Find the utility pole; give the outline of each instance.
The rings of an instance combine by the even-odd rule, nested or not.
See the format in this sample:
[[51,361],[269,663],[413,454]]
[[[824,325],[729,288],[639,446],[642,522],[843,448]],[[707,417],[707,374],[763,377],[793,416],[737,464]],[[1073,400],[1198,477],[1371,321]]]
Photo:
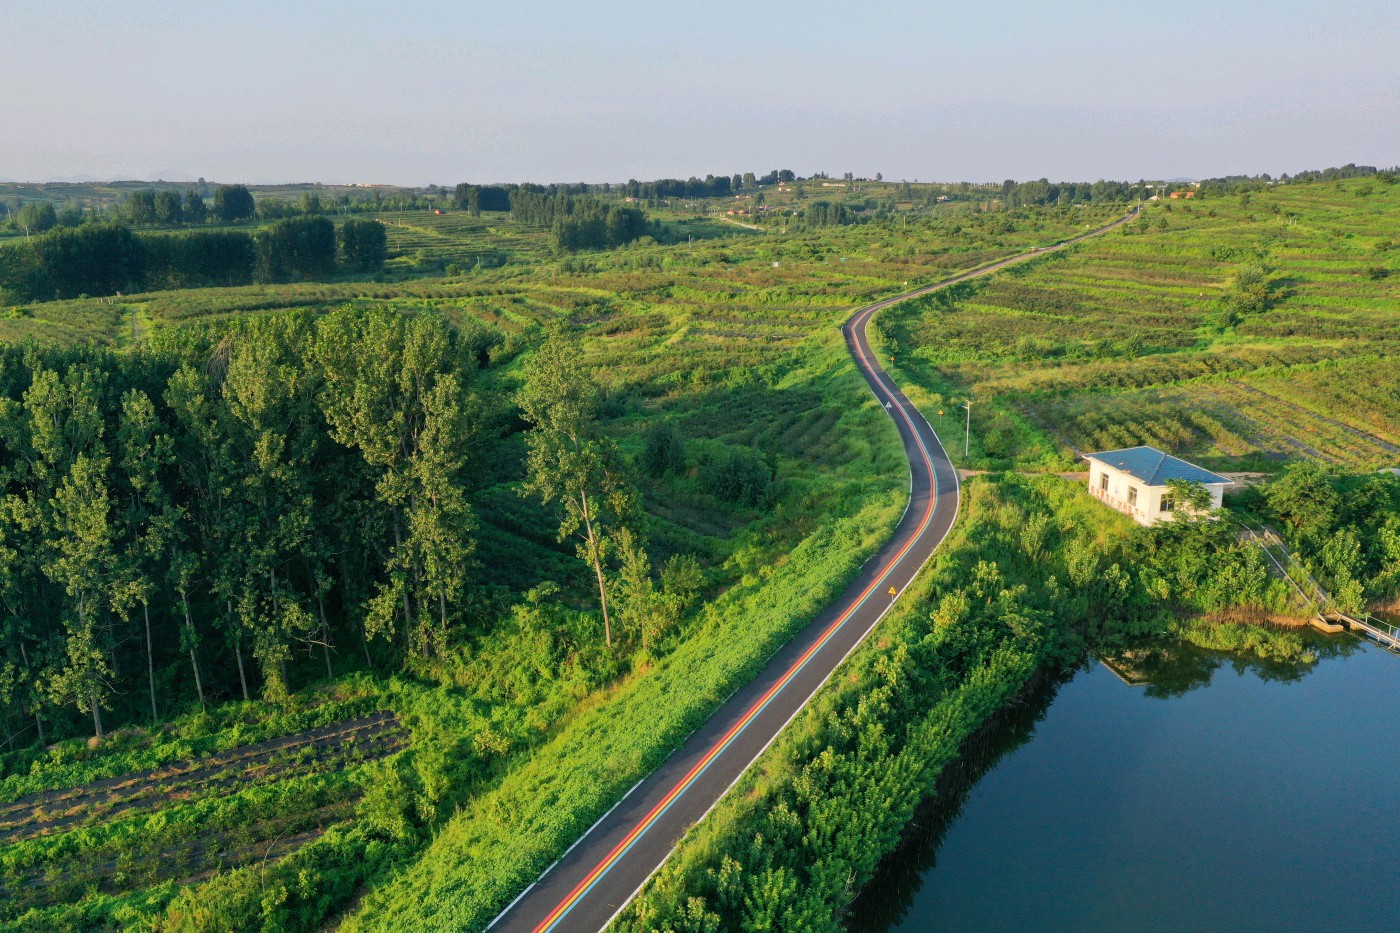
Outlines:
[[963,407],[967,410],[965,433],[964,460],[969,457],[970,435],[970,419],[972,399],[969,397]]

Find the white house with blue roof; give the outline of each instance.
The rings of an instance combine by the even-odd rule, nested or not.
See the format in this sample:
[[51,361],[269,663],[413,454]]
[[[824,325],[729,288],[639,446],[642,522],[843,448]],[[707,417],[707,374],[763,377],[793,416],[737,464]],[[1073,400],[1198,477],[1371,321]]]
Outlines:
[[1174,480],[1201,483],[1211,495],[1211,508],[1221,507],[1224,488],[1233,481],[1149,446],[1138,447],[1083,455],[1090,465],[1089,490],[1095,497],[1146,526],[1172,517],[1177,507],[1167,482]]

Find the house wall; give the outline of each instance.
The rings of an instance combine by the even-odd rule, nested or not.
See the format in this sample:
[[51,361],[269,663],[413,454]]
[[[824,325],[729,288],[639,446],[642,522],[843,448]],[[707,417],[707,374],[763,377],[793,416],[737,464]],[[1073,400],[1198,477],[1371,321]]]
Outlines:
[[[1160,507],[1162,498],[1171,492],[1168,486],[1149,486],[1127,473],[1095,461],[1090,461],[1089,487],[1092,494],[1110,506],[1132,517],[1141,524],[1149,525],[1172,517],[1172,510],[1162,511]],[[1224,484],[1207,484],[1206,488],[1211,496],[1211,508],[1219,508],[1223,500]],[[1107,476],[1107,489],[1104,488],[1103,478]]]

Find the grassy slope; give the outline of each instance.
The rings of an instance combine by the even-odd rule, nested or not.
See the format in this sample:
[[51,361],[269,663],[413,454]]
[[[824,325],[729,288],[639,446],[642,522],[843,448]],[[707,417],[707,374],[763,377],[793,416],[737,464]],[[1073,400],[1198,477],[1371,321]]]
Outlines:
[[[1152,204],[1132,230],[1080,244],[1068,254],[977,286],[952,309],[932,302],[895,313],[890,335],[908,354],[908,378],[952,397],[971,393],[984,404],[978,440],[983,463],[1069,466],[1068,449],[1095,450],[1153,442],[1216,468],[1269,468],[1281,459],[1308,455],[1348,467],[1396,466],[1400,456],[1386,445],[1400,445],[1400,384],[1396,377],[1400,343],[1393,323],[1400,282],[1400,185],[1352,181],[1282,187],[1249,196]],[[1222,297],[1242,265],[1260,261],[1271,271],[1271,308],[1222,327]]]
[[[446,725],[412,730],[414,756],[429,746],[450,749],[463,784],[438,801],[465,808],[419,865],[370,899],[358,924],[380,926],[405,896],[430,909],[466,889],[472,917],[499,905],[620,791],[629,775],[642,773],[780,642],[822,605],[889,532],[903,493],[904,466],[887,419],[874,407],[839,341],[836,325],[860,301],[1024,246],[1063,236],[1078,218],[1050,213],[1010,230],[1001,218],[970,217],[930,227],[836,229],[788,236],[752,236],[675,248],[649,247],[555,261],[526,249],[498,270],[483,267],[457,278],[211,289],[32,305],[7,324],[54,339],[122,345],[193,322],[289,307],[329,307],[348,302],[414,310],[431,307],[462,323],[481,320],[521,340],[540,322],[563,318],[584,329],[586,350],[610,392],[610,426],[628,450],[646,423],[663,416],[687,437],[694,452],[743,444],[775,457],[783,486],[772,513],[728,507],[699,491],[692,476],[647,488],[652,539],[664,549],[695,552],[711,565],[711,580],[727,590],[636,673],[600,691],[563,684],[530,694],[529,707],[506,691],[473,694],[439,688],[457,711]],[[165,922],[170,928],[212,923],[302,925],[353,892],[354,879],[398,863],[414,844],[372,842],[350,823],[334,829],[281,864],[272,877],[248,886],[249,871],[224,872],[179,900]],[[163,876],[141,870],[81,901],[29,916],[29,928],[100,922],[142,922],[179,891]],[[521,553],[520,523],[541,520],[516,499],[509,476],[502,476],[483,505],[484,533],[498,553]],[[453,845],[497,837],[501,805],[532,826],[531,845],[500,863],[462,866]],[[434,224],[451,233],[429,264],[460,262],[489,246],[510,250],[482,221],[456,224],[415,216],[413,229],[391,227],[392,238]],[[115,748],[66,771],[61,759],[40,763],[36,786],[67,786],[129,766]],[[170,808],[152,818],[204,834],[240,822],[236,800],[229,809]],[[98,828],[114,839],[133,832],[157,842],[161,831],[130,819]],[[247,730],[210,731],[194,728],[219,748],[242,742]],[[393,263],[401,270],[422,258],[405,238]],[[347,866],[338,852],[370,845],[376,855]],[[530,547],[537,576],[548,564],[547,541]],[[145,763],[185,753],[178,744],[138,756]],[[575,785],[563,777],[575,765],[600,779]],[[270,882],[283,893],[257,908],[257,893]],[[484,642],[476,665],[488,664],[492,645]],[[326,885],[287,881],[325,874]],[[506,369],[497,388],[509,392],[512,371]],[[550,810],[552,792],[572,802]],[[542,234],[519,234],[538,246]],[[296,818],[283,802],[278,817]]]
[[[1189,379],[1192,398],[1224,380],[1197,374],[1223,368],[1247,385],[1271,384],[1278,394],[1328,417],[1377,428],[1376,407],[1394,413],[1394,369],[1380,376],[1370,362],[1390,357],[1395,285],[1365,273],[1383,256],[1395,213],[1391,201],[1368,205],[1365,198],[1395,197],[1400,188],[1359,194],[1346,184],[1272,192],[1288,231],[1302,215],[1325,233],[1293,234],[1301,243],[1265,251],[1277,275],[1295,269],[1269,312],[1225,332],[1205,328],[1204,291],[1220,290],[1228,274],[1233,251],[1261,236],[1237,203],[1233,209],[1209,202],[1148,214],[1146,230],[1089,241],[1068,257],[1049,257],[948,299],[936,296],[886,313],[880,343],[910,395],[949,440],[963,428],[957,404],[971,386],[978,395],[972,462],[1067,466],[1059,436],[1074,430],[1044,399],[1121,408],[1120,382],[1150,387],[1144,396]],[[963,520],[902,605],[742,782],[699,827],[623,916],[621,930],[840,929],[842,910],[873,871],[962,743],[994,709],[1016,694],[1045,656],[1036,654],[1039,636],[1018,632],[1003,643],[1010,654],[952,674],[927,659],[911,667],[909,657],[940,638],[949,592],[966,585],[973,562],[996,561],[1009,582],[1029,582],[1032,603],[1045,596],[1046,570],[1066,582],[1074,569],[1028,566],[1018,549],[1028,513],[1049,509],[1052,528],[1090,533],[1089,549],[1109,560],[1134,526],[1062,480],[989,477],[971,481]],[[1293,637],[1251,628],[1223,633],[1218,625],[1199,623],[1179,630],[1188,639],[1309,659]],[[1138,427],[1138,434],[1114,435],[1113,443],[1169,442]],[[1146,360],[1116,359],[1123,344],[1145,344]],[[1216,462],[1239,464],[1262,447],[1246,445]],[[1052,604],[1065,602],[1065,591],[1052,588]],[[1063,542],[1049,562],[1064,559]],[[1154,398],[1158,417],[1169,406]],[[1330,308],[1346,306],[1342,321]]]

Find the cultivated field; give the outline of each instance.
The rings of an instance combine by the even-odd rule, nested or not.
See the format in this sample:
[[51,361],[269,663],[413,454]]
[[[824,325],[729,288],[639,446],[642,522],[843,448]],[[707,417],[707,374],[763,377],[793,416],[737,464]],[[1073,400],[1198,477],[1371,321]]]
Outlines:
[[[895,346],[912,352],[907,370],[950,399],[969,394],[982,404],[981,456],[985,463],[1068,465],[1070,452],[1152,443],[1219,468],[1271,468],[1300,455],[1355,469],[1397,464],[1400,333],[1394,326],[1400,288],[1400,186],[1365,180],[1283,187],[1241,195],[1152,203],[1132,229],[1082,244],[1009,275],[971,288],[954,304],[930,302],[896,312],[887,331]],[[1264,270],[1268,295],[1254,307],[1237,300],[1235,280],[1250,267]]]
[[[0,339],[114,348],[136,359],[220,339],[230,325],[253,315],[347,307],[442,315],[480,349],[483,432],[466,484],[478,530],[470,636],[412,686],[365,673],[349,631],[337,632],[337,699],[287,710],[222,703],[201,714],[188,690],[167,724],[93,750],[77,737],[82,718],[49,722],[60,738],[53,751],[17,751],[0,758],[1,924],[34,930],[128,926],[314,929],[358,903],[347,928],[382,928],[420,908],[481,926],[675,744],[851,575],[892,526],[902,504],[904,468],[890,428],[855,372],[836,329],[854,307],[1007,255],[1054,244],[1122,213],[1121,204],[1003,211],[967,201],[860,225],[788,230],[774,217],[758,232],[672,211],[672,245],[642,241],[607,253],[554,254],[547,233],[490,214],[385,212],[391,258],[375,279],[200,289],[40,303],[0,310]],[[947,439],[963,430],[957,403],[973,394],[972,466],[1067,469],[1072,451],[1153,443],[1220,469],[1270,468],[1302,456],[1358,468],[1400,463],[1400,341],[1390,323],[1397,305],[1400,186],[1350,181],[1151,206],[1130,228],[883,315],[883,353]],[[556,539],[554,514],[520,493],[525,447],[513,398],[530,348],[552,326],[567,328],[603,389],[602,426],[634,464],[650,429],[664,420],[685,444],[684,469],[660,476],[634,471],[654,567],[676,554],[696,557],[704,577],[701,598],[657,644],[602,651],[586,565]],[[749,499],[721,495],[712,477],[735,457],[762,465],[765,487]],[[131,664],[116,724],[144,722],[141,685]],[[291,661],[294,687],[321,679],[321,655],[308,647]],[[1268,279],[1263,305],[1247,305],[1236,280],[1257,265]],[[174,645],[179,619],[159,617],[156,628]],[[225,701],[234,689],[226,677],[212,692]]]

